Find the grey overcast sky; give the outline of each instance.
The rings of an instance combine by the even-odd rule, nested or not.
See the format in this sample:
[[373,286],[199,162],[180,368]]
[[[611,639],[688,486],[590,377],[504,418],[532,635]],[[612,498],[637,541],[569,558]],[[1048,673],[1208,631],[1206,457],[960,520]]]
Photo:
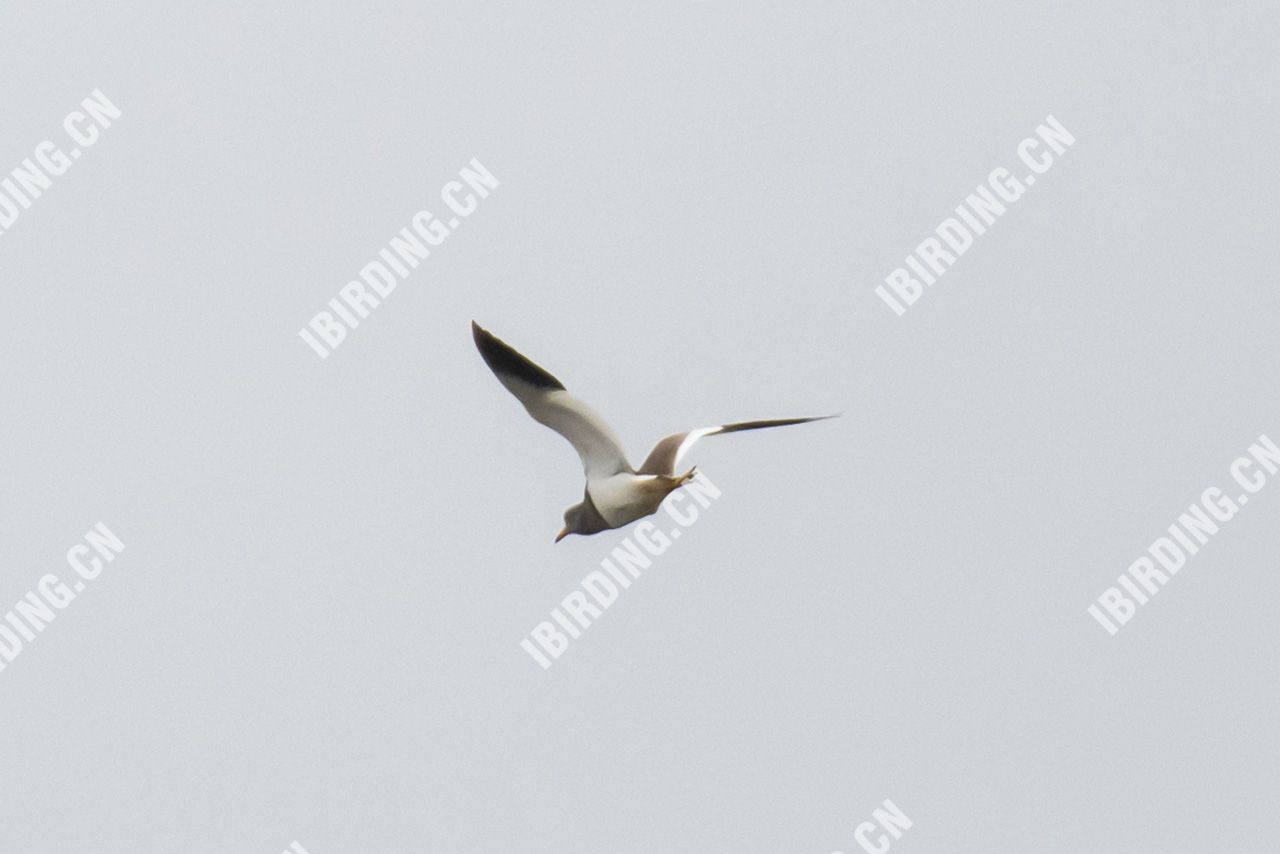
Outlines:
[[[1280,487],[1268,483],[1113,637],[1086,611],[1209,486],[1240,493],[1228,469],[1263,433],[1280,441],[1276,282],[1279,11],[1274,3],[331,3],[233,9],[210,3],[52,3],[8,6],[0,55],[0,174],[9,175],[45,141],[72,147],[63,119],[99,89],[122,114],[0,234],[5,334],[0,337],[0,610],[9,610],[50,573],[71,584],[67,552],[101,521],[126,548],[0,670],[0,851],[30,854],[277,854],[296,840],[310,854],[370,852],[861,852],[857,829],[887,797],[912,820],[893,852],[1274,852],[1277,846]],[[844,411],[839,421],[704,440],[691,457],[723,494],[545,671],[519,644],[632,530],[551,541],[583,483],[570,446],[531,420],[486,369],[469,339],[473,317],[544,366],[614,423],[636,463],[661,435],[723,421]],[[1025,174],[1016,146],[1052,114],[1076,139],[902,317],[873,292],[997,166]],[[440,192],[474,157],[500,182],[325,360],[296,334],[421,210],[449,217]]]

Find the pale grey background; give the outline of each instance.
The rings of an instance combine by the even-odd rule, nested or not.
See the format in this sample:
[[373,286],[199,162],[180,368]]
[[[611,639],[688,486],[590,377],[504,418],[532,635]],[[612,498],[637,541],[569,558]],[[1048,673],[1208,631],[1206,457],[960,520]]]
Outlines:
[[[159,2],[107,8],[55,2],[5,7],[0,170],[15,167],[96,86],[125,114],[0,242],[3,287],[0,607],[9,608],[99,519],[125,539],[128,551],[0,677],[0,850],[38,854],[276,853],[296,838],[312,852],[857,852],[852,830],[887,796],[916,822],[894,852],[1274,852],[1280,842],[1276,614],[1280,488],[1266,490],[1115,639],[1084,614],[1090,601],[1263,431],[1278,439],[1276,5],[802,3],[294,4],[269,11]],[[840,422],[708,441],[693,457],[725,495],[548,673],[516,644],[624,535],[550,542],[581,483],[571,449],[526,418],[474,353],[466,326],[473,316],[539,360],[612,419],[637,458],[662,433],[727,419],[846,410]],[[503,185],[329,361],[320,362],[294,332],[473,156]],[[1079,141],[905,317],[895,317],[870,291],[1048,113]]]

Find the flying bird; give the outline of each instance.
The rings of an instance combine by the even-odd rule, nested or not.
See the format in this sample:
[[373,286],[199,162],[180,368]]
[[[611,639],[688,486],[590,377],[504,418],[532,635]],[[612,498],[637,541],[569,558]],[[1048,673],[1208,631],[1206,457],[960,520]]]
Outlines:
[[631,467],[615,432],[595,411],[569,393],[560,380],[472,321],[472,331],[477,350],[500,382],[516,397],[534,419],[565,437],[581,457],[586,480],[583,500],[564,511],[564,527],[556,536],[555,543],[570,534],[588,535],[623,526],[654,513],[668,494],[691,480],[696,475],[696,467],[676,476],[678,463],[698,439],[712,435],[804,423],[834,417],[833,415],[743,422],[707,427],[669,436],[658,442],[638,470]]

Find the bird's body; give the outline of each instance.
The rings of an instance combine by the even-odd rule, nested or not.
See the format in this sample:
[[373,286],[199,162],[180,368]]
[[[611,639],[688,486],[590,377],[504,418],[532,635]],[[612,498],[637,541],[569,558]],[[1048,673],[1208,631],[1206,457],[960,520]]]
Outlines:
[[588,481],[586,491],[604,519],[608,522],[611,528],[621,527],[655,512],[669,493],[691,479],[693,475],[692,469],[687,475],[679,477],[622,472],[594,482]]
[[502,384],[523,404],[531,417],[566,437],[582,459],[586,480],[583,501],[565,510],[565,526],[556,541],[570,533],[589,534],[624,526],[657,511],[666,496],[695,477],[695,468],[676,476],[675,471],[681,457],[697,439],[710,435],[802,423],[833,416],[746,422],[710,427],[669,436],[658,443],[637,471],[630,465],[615,434],[605,421],[587,405],[570,395],[555,377],[473,322],[473,337],[480,354]]

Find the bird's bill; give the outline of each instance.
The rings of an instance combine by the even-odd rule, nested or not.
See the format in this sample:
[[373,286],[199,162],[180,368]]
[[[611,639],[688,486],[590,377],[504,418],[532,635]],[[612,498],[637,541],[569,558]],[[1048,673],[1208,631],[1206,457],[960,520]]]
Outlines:
[[558,543],[560,541],[564,538],[569,535],[570,532],[566,526],[558,533],[556,537],[554,542]]

